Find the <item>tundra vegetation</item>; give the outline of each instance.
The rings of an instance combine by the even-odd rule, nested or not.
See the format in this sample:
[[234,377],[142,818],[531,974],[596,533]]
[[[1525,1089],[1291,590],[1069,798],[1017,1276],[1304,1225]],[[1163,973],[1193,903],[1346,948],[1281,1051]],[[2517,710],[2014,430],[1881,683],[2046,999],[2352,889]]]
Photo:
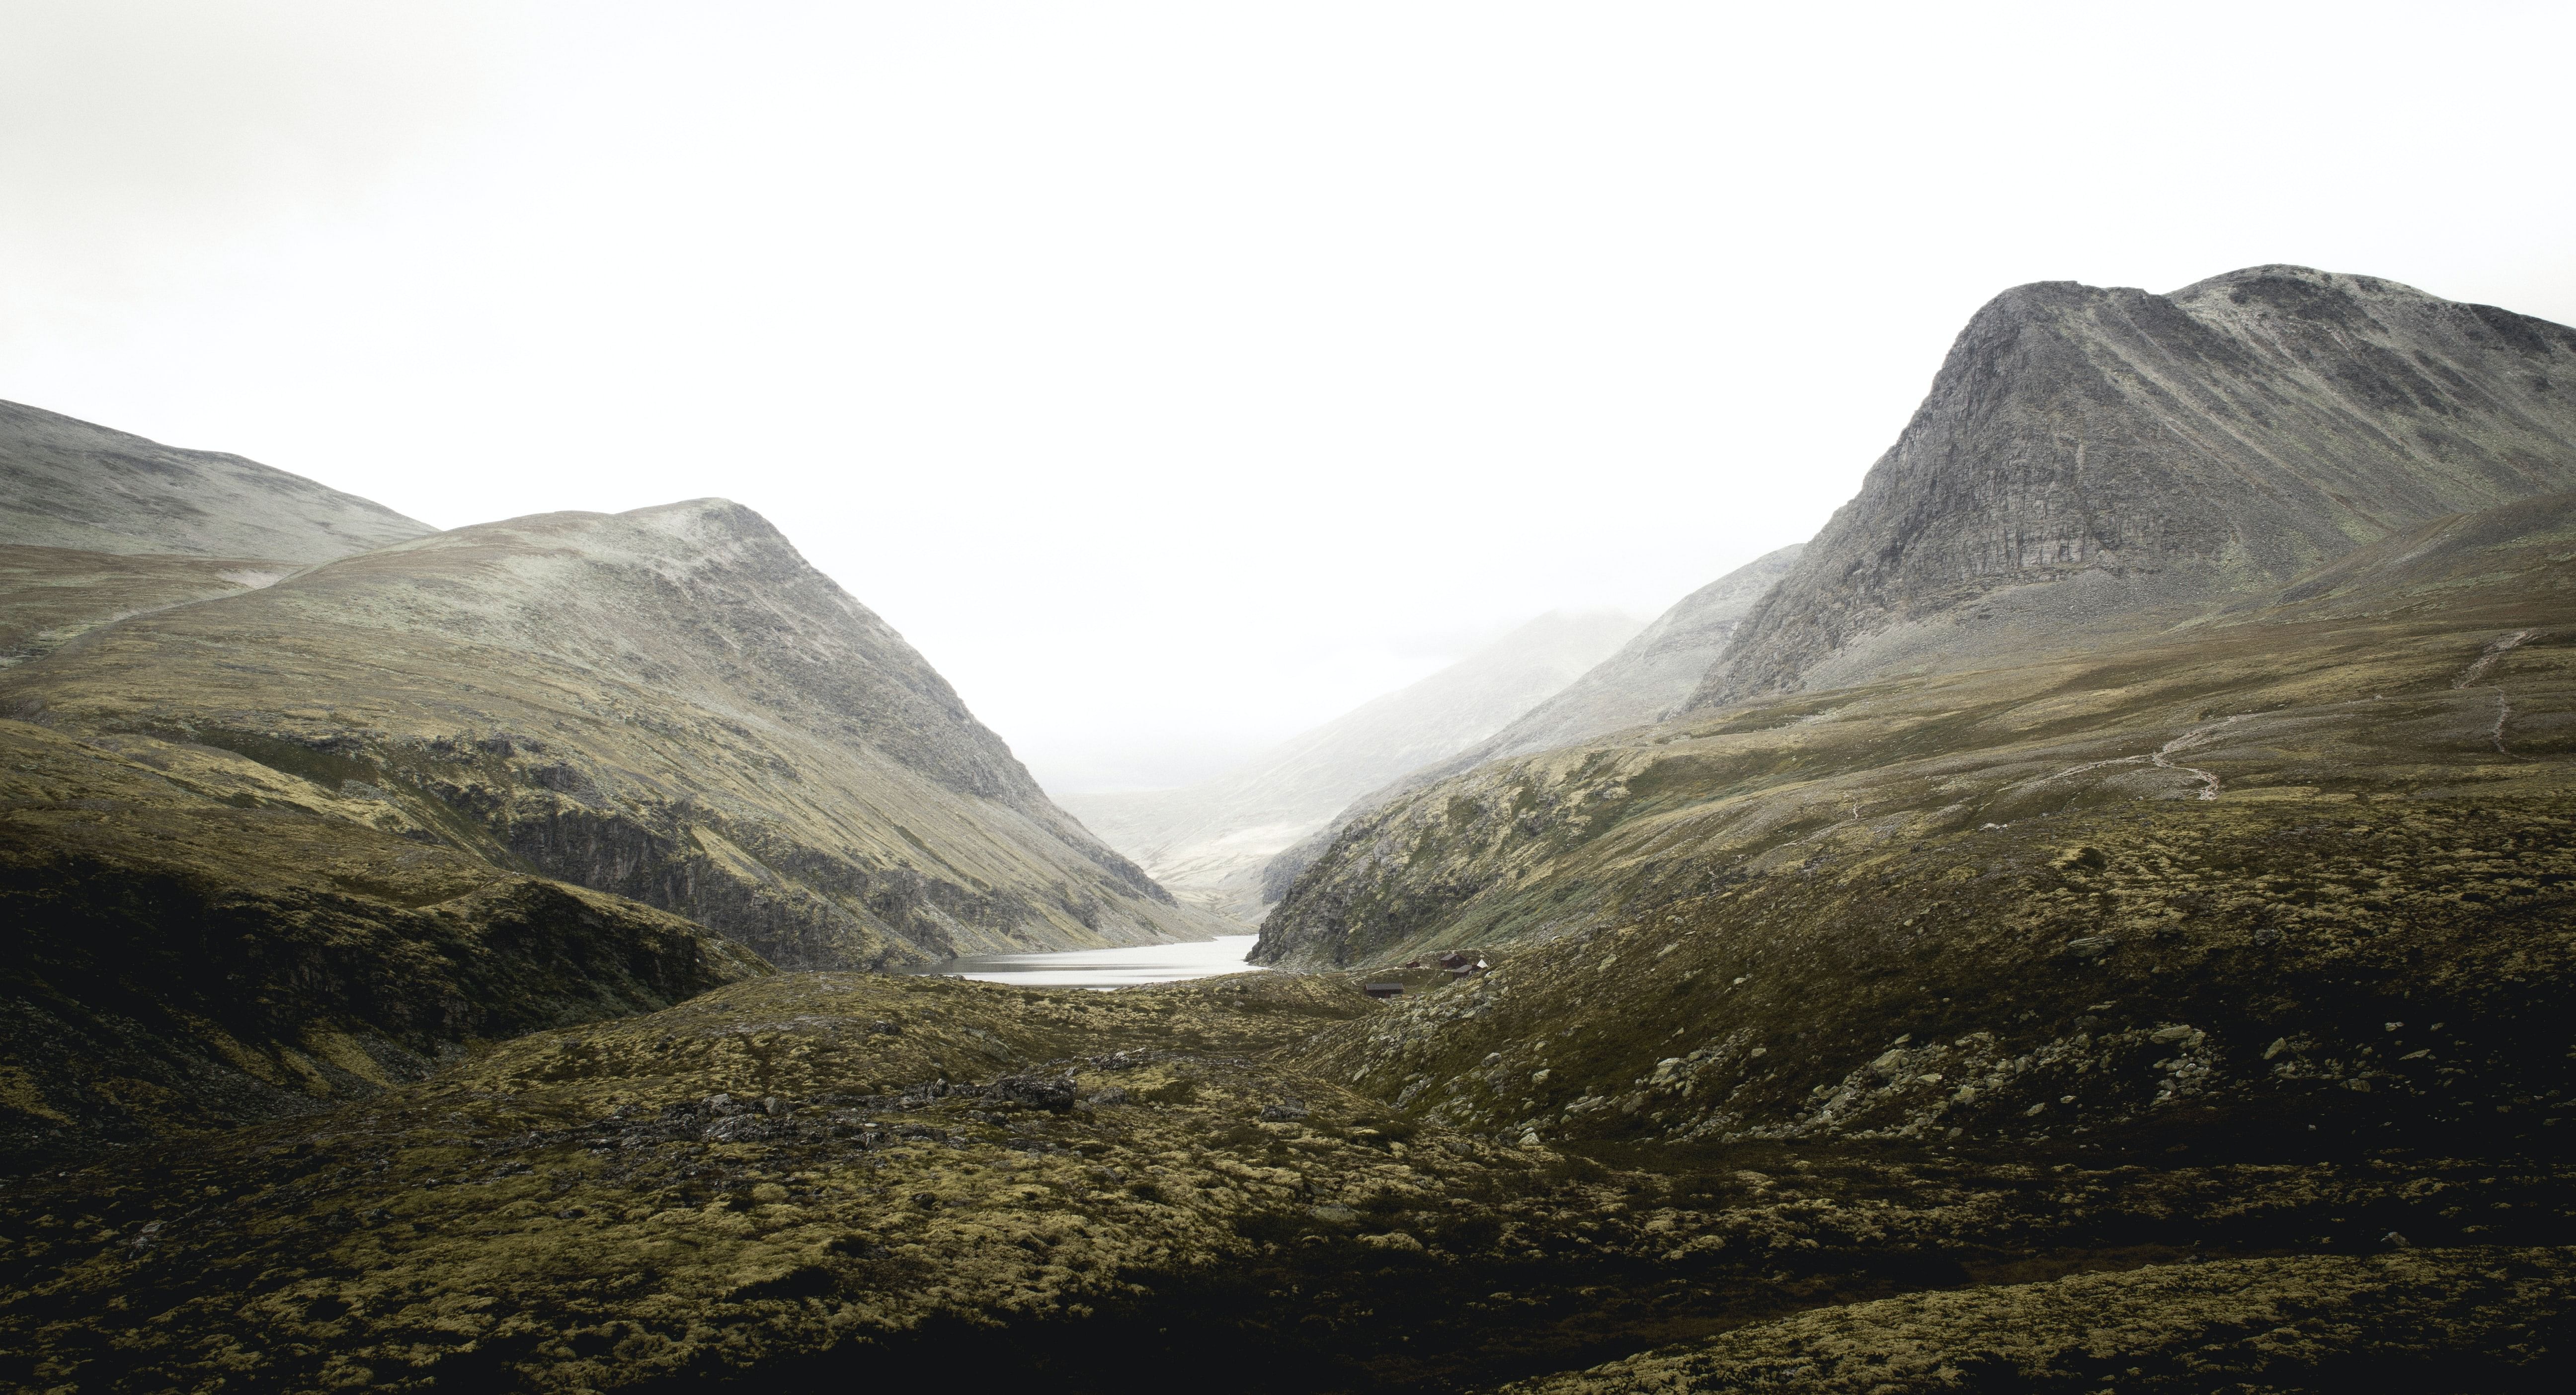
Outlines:
[[[553,517],[332,552],[334,529],[406,523],[223,465],[219,483],[302,501],[321,562],[243,573],[204,520],[160,562],[46,534],[3,556],[22,660],[0,674],[0,899],[9,923],[0,1059],[0,1382],[46,1391],[843,1389],[866,1380],[1103,1391],[1181,1379],[1253,1391],[2554,1390],[2576,1342],[2576,1191],[2564,1139],[2576,1066],[2576,415],[2569,331],[2363,279],[2264,267],[2167,296],[2031,287],[1989,307],[1865,495],[1757,597],[1727,592],[1726,649],[1695,688],[1636,652],[1548,720],[1579,733],[1382,789],[1295,858],[1257,952],[1275,970],[1101,993],[856,971],[956,948],[1152,938],[1194,922],[1050,803],[907,647],[730,504]],[[2259,460],[2139,444],[2272,431]],[[1586,714],[1635,712],[1649,686],[1681,710],[1606,732]],[[78,493],[48,517],[122,518]]]

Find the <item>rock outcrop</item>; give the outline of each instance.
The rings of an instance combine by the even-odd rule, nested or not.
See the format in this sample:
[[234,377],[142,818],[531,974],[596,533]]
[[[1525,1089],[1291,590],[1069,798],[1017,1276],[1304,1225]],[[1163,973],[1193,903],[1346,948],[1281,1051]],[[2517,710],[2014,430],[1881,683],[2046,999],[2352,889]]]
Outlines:
[[2421,522],[2576,486],[2576,330],[2487,306],[2454,303],[2376,278],[2266,265],[2213,278],[2168,295],[2057,282],[2016,287],[1988,303],[1965,328],[1909,426],[1775,589],[1759,604],[1690,703],[1700,711],[1759,694],[1843,686],[1898,674],[1980,666],[2169,626],[2228,599],[2268,595],[2308,569]]

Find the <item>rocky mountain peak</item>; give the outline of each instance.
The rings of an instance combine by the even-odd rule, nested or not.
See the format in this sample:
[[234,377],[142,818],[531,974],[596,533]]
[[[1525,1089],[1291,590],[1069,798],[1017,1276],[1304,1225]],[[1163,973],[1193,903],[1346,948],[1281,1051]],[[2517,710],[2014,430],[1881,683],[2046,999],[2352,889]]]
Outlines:
[[1706,677],[1690,705],[1704,708],[1760,693],[1853,683],[1962,662],[2000,662],[2106,626],[2172,624],[2220,598],[2279,583],[2344,552],[2425,520],[2576,484],[2576,331],[2502,310],[2447,301],[2392,281],[2269,265],[2218,276],[2169,295],[2056,281],[2014,287],[1987,303],[1962,331],[1914,418]]

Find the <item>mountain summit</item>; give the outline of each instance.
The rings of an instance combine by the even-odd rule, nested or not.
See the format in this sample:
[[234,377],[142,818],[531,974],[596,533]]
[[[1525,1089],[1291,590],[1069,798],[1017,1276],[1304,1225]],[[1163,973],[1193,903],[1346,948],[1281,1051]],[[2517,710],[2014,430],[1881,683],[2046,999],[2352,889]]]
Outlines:
[[1981,309],[1962,332],[1910,424],[1745,626],[1690,702],[1701,709],[1764,693],[1826,687],[2045,650],[2071,634],[2185,618],[2215,598],[2264,591],[2347,551],[2430,519],[2576,486],[2576,331],[2494,307],[2450,302],[2385,279],[2265,265],[2212,278],[2168,295],[2050,281],[2007,290]]

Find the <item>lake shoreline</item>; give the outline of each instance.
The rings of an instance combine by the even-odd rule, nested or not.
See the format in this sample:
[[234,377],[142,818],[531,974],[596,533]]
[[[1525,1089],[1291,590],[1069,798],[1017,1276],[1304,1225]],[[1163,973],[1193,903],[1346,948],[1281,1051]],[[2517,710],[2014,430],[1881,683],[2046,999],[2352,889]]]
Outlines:
[[1029,987],[1078,987],[1104,991],[1115,988],[1182,981],[1243,972],[1266,971],[1266,966],[1244,962],[1258,936],[1246,934],[1206,940],[1077,951],[964,956],[938,963],[892,970],[905,975],[952,977]]

